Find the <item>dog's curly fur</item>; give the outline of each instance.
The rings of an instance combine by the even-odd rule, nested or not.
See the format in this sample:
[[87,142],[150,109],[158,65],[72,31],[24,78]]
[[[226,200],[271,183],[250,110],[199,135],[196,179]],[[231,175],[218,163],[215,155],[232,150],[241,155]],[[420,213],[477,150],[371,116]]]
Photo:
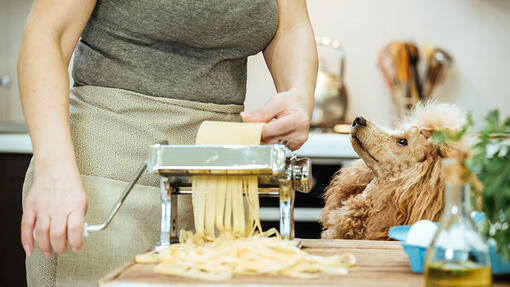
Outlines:
[[320,216],[323,227],[322,238],[331,239],[335,238],[356,239],[388,239],[388,228],[395,225],[412,224],[422,219],[437,221],[442,211],[443,206],[444,180],[441,174],[441,158],[460,155],[466,148],[462,143],[445,145],[437,145],[430,139],[435,129],[444,129],[457,132],[463,125],[466,117],[458,108],[452,105],[431,102],[418,105],[411,114],[403,118],[401,126],[397,130],[389,132],[364,119],[362,124],[353,125],[351,136],[351,143],[361,159],[357,161],[350,167],[339,170],[332,180],[325,193],[326,204]]

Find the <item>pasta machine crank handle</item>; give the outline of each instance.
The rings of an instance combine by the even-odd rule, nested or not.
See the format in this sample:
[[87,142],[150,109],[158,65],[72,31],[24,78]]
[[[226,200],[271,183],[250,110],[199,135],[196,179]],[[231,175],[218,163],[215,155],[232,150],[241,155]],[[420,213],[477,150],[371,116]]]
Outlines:
[[115,216],[129,194],[141,176],[147,168],[147,162],[143,162],[143,163],[139,168],[137,172],[130,182],[126,187],[114,206],[110,213],[106,219],[102,224],[92,225],[84,224],[84,228],[83,235],[87,237],[89,232],[96,232],[101,231],[108,227],[112,220]]
[[[148,162],[146,161],[142,163],[137,172],[130,182],[126,187],[114,206],[110,213],[106,219],[102,224],[92,225],[88,225],[88,223],[85,223],[84,226],[83,236],[87,237],[89,232],[96,232],[101,231],[108,227],[129,194],[143,173],[144,173],[148,166]],[[168,144],[168,141],[164,140],[157,143],[159,144]]]

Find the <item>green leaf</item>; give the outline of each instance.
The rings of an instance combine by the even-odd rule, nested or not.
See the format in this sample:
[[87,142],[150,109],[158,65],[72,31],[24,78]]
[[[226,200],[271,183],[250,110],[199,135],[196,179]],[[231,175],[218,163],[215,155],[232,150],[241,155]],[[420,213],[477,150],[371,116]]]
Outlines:
[[486,117],[486,131],[494,133],[494,132],[498,132],[499,128],[499,111],[497,110],[493,110],[489,112],[489,113]]
[[[499,111],[497,109],[489,112],[485,118],[485,123],[482,129],[476,132],[478,139],[472,146],[472,156],[465,162],[471,173],[475,173],[484,185],[484,189],[482,193],[483,203],[483,210],[488,221],[483,230],[487,236],[489,232],[489,222],[502,224],[506,222],[506,227],[510,222],[510,145],[507,138],[510,137],[510,118],[505,119],[501,124]],[[510,251],[508,247],[510,243],[510,227],[505,229],[496,229],[492,237],[496,240],[498,251],[506,260],[510,260]],[[500,151],[488,157],[487,150],[489,145]]]
[[443,129],[439,129],[441,130],[436,130],[431,138],[433,142],[439,145],[445,144],[447,143],[449,138],[450,138],[450,135],[448,131]]
[[506,128],[504,129],[508,131],[509,128],[510,130],[510,118],[508,118],[504,121],[503,126]]

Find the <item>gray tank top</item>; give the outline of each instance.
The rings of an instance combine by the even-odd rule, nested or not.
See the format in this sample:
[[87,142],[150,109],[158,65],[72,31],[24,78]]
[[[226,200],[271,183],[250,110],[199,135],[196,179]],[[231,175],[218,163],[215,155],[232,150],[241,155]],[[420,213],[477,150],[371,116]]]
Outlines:
[[274,36],[278,20],[278,13],[275,0],[98,0],[75,51],[72,75],[76,85],[92,85],[124,89],[152,96],[222,104],[243,104],[246,91],[246,73],[247,57],[256,54],[265,48]]

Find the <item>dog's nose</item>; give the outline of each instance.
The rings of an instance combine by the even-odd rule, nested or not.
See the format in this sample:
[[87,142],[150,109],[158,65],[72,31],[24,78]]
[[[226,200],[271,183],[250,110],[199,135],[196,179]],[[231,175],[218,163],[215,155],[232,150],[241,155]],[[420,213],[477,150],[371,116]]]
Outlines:
[[353,122],[352,125],[352,127],[359,126],[366,126],[367,121],[366,120],[365,118],[361,116],[357,116]]

